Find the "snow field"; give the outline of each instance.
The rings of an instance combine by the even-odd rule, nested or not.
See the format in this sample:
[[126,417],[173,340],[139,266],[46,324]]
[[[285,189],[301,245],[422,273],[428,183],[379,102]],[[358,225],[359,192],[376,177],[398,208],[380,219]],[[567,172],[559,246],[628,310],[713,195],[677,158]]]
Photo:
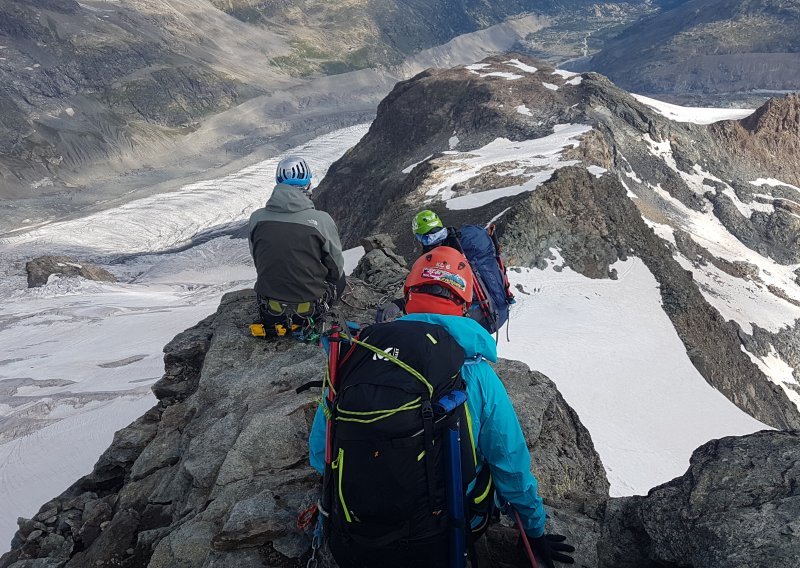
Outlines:
[[736,109],[716,108],[686,107],[672,104],[640,95],[632,94],[635,99],[659,112],[661,115],[677,122],[687,122],[697,124],[709,124],[723,120],[739,120],[752,114],[756,109]]
[[588,279],[565,267],[558,273],[553,268],[557,261],[544,271],[527,269],[508,271],[513,286],[521,285],[526,292],[516,292],[517,304],[511,308],[510,343],[500,334],[499,352],[502,357],[520,360],[551,378],[588,429],[609,476],[612,496],[644,494],[651,488],[685,473],[692,450],[713,438],[750,433],[767,427],[746,414],[708,384],[691,363],[683,345],[662,308],[657,281],[639,258],[614,264],[620,276],[618,281]]
[[[553,134],[541,138],[519,142],[499,138],[481,148],[467,152],[450,152],[445,166],[440,169],[442,179],[433,184],[426,192],[429,202],[437,198],[446,201],[446,206],[450,209],[467,209],[479,207],[501,198],[533,190],[549,178],[556,169],[578,163],[573,160],[561,160],[561,152],[565,149],[579,144],[579,137],[591,130],[590,126],[579,124],[555,125]],[[509,164],[504,171],[499,171],[500,175],[526,176],[530,179],[524,183],[501,188],[458,196],[452,189],[454,185],[465,182],[481,174],[484,169],[500,164]]]

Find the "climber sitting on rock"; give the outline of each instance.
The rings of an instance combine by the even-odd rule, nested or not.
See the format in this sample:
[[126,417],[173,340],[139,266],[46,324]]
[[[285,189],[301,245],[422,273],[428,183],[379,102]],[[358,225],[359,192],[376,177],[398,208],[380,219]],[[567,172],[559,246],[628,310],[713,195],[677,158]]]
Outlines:
[[255,288],[258,300],[259,310],[265,329],[269,331],[286,330],[286,326],[303,327],[312,323],[340,297],[345,287],[344,262],[337,226],[326,212],[316,210],[310,198],[312,174],[304,158],[294,156],[283,159],[277,166],[275,187],[265,207],[254,211],[249,220],[249,236],[250,250],[257,272]]
[[[544,534],[546,515],[531,468],[530,455],[519,421],[503,385],[488,362],[497,362],[496,345],[487,331],[466,315],[473,298],[469,264],[459,251],[442,245],[417,259],[404,285],[407,315],[393,322],[375,324],[363,330],[336,364],[335,395],[318,408],[309,439],[311,465],[326,477],[322,503],[330,523],[329,548],[341,568],[444,568],[464,565],[464,554],[457,546],[474,551],[473,542],[483,534],[493,514],[496,490],[499,502],[507,502],[519,515],[520,525],[545,568],[554,568],[554,561],[573,564],[573,549],[562,535]],[[460,482],[458,505],[451,505],[453,486]],[[450,428],[461,434],[437,442]],[[453,478],[453,462],[462,471]],[[466,510],[460,521],[456,512]],[[454,444],[460,448],[453,458]]]

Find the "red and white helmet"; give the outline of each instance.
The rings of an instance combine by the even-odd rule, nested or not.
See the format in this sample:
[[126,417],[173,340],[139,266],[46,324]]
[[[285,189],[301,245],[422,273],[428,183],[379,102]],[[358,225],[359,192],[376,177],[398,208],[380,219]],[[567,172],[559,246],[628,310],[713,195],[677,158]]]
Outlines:
[[440,246],[417,258],[404,284],[404,291],[407,313],[432,313],[448,315],[466,315],[473,298],[474,275],[466,258],[462,253],[450,247]]

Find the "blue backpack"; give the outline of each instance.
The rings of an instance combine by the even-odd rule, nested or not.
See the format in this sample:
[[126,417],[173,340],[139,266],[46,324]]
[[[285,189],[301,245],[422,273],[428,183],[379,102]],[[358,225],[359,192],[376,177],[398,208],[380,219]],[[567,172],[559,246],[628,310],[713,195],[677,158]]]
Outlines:
[[475,293],[476,297],[471,308],[470,315],[491,333],[497,332],[508,320],[509,306],[514,303],[514,297],[511,291],[505,267],[500,254],[500,247],[494,231],[494,225],[490,225],[488,229],[475,225],[464,225],[459,230],[459,241],[463,252],[469,262],[477,280]]

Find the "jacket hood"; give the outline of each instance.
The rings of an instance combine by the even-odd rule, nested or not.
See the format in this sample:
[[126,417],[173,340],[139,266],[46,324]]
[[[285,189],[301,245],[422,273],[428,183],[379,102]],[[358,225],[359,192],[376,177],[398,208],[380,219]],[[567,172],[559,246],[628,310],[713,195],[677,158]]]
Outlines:
[[467,357],[472,358],[479,356],[492,362],[497,362],[497,348],[493,338],[481,325],[474,320],[460,316],[433,314],[410,314],[400,319],[407,321],[418,321],[440,325],[445,328],[464,350]]
[[314,209],[314,204],[303,192],[300,188],[284,184],[277,184],[265,207],[268,211],[292,213],[310,209]]

